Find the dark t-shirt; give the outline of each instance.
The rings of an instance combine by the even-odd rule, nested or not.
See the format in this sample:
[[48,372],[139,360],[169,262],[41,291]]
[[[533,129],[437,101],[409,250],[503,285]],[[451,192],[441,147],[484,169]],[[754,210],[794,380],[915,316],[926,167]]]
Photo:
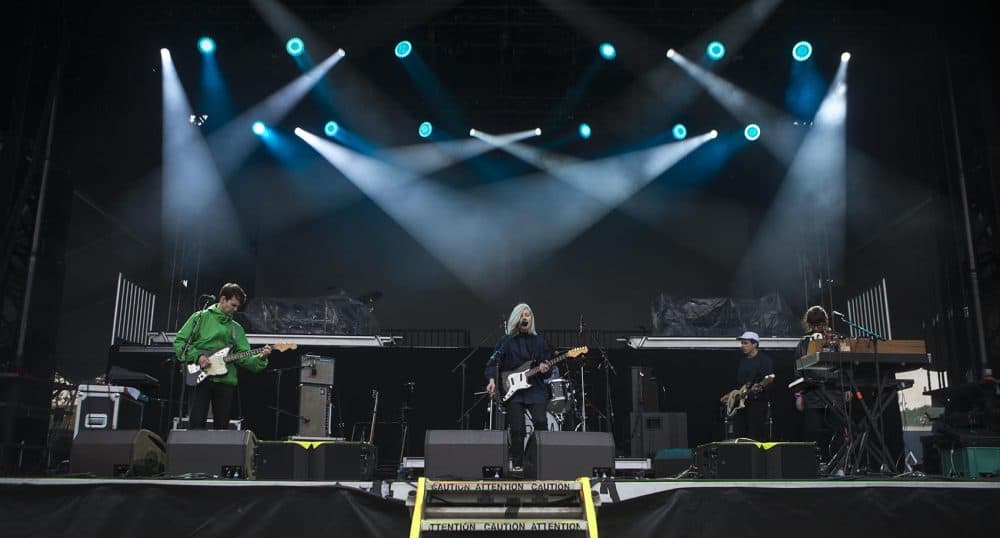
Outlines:
[[[774,373],[773,362],[769,356],[759,351],[754,357],[744,356],[740,361],[737,373],[737,388],[749,383],[750,385],[761,382],[765,377]],[[748,395],[750,400],[759,399],[770,391],[772,385],[768,385],[761,393]]]

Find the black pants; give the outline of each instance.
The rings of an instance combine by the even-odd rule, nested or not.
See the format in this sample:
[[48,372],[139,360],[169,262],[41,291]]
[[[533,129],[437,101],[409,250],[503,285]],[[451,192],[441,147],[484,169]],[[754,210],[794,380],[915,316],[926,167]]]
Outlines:
[[510,427],[510,456],[514,467],[523,466],[524,454],[524,440],[526,431],[525,416],[525,408],[530,412],[534,431],[544,431],[548,429],[546,411],[547,403],[527,404],[512,401],[507,403],[507,421]]
[[732,419],[735,437],[748,437],[759,442],[770,441],[769,425],[770,415],[768,404],[768,400],[762,398],[757,400],[749,400],[745,408],[743,409]]
[[207,379],[194,387],[190,411],[190,429],[206,429],[207,417],[209,407],[211,403],[213,414],[213,421],[214,429],[228,429],[231,416],[234,386],[215,382]]

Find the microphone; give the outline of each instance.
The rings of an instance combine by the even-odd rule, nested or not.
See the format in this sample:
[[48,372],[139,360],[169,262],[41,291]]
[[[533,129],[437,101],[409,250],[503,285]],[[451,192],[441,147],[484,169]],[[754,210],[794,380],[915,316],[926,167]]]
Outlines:
[[832,314],[839,317],[844,318],[848,317],[844,314],[836,310],[832,310]]
[[520,325],[523,327],[528,327],[529,325],[529,321],[526,319],[524,319],[520,321]]

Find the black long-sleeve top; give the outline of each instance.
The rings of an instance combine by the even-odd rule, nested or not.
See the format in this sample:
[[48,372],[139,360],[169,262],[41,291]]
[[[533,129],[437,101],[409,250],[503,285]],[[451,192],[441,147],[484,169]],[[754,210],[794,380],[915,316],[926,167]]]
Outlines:
[[[524,333],[518,333],[505,341],[497,355],[496,364],[487,364],[484,373],[486,379],[496,379],[498,392],[503,395],[502,383],[497,371],[497,364],[501,373],[516,369],[526,362],[531,361],[533,366],[544,360],[548,360],[550,356],[549,348],[541,336]],[[545,373],[540,372],[530,379],[530,387],[515,394],[510,400],[527,404],[543,403],[548,400],[548,390],[543,381],[553,374],[552,370]]]

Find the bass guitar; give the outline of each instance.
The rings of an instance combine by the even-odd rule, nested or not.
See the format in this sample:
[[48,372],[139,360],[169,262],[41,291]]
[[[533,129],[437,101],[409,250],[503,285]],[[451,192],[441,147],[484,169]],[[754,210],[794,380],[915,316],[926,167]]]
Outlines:
[[727,417],[731,417],[746,406],[746,402],[750,394],[759,392],[773,381],[776,375],[772,374],[768,374],[761,382],[754,384],[747,383],[738,389],[732,390],[728,395],[726,402],[726,413]]
[[[538,366],[532,367],[532,361],[527,361],[517,368],[513,370],[501,373],[501,380],[503,393],[502,402],[507,402],[513,395],[522,390],[527,389],[530,385],[530,378],[537,374],[540,370]],[[574,358],[586,353],[589,349],[585,346],[573,348],[554,357],[549,360],[550,365],[554,365],[568,358]]]
[[[185,383],[189,386],[194,386],[199,384],[209,377],[226,374],[228,363],[259,354],[264,348],[253,349],[243,352],[229,354],[231,347],[225,347],[209,355],[205,353],[210,363],[203,369],[197,362],[187,364],[185,374]],[[297,343],[278,343],[271,345],[273,351],[282,352],[288,350],[293,350],[297,348]]]

